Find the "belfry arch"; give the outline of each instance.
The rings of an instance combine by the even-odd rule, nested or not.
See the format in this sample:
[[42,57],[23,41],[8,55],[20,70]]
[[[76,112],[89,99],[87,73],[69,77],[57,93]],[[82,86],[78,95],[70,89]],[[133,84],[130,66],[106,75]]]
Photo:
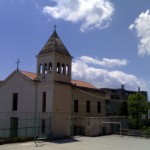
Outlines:
[[71,70],[71,67],[72,57],[68,51],[59,37],[55,29],[53,33],[47,42],[41,50],[37,56],[37,77],[45,79],[42,81],[54,81],[69,82],[70,84],[71,80],[71,76],[70,74]]

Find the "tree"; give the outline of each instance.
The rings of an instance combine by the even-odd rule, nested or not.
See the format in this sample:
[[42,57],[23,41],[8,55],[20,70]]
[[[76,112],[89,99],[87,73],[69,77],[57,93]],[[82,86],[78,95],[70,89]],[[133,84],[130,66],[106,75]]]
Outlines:
[[142,120],[141,118],[142,114],[147,114],[148,108],[148,103],[145,96],[144,96],[140,93],[135,93],[137,94],[132,94],[128,96],[128,102],[127,100],[128,104],[129,120],[129,127],[135,129],[140,129],[142,126]]

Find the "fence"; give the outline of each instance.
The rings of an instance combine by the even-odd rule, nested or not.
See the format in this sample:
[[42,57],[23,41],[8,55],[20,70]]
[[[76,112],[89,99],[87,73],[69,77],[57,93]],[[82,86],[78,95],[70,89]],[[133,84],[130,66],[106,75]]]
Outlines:
[[49,113],[45,112],[39,113],[29,113],[17,112],[13,112],[11,113],[0,113],[0,138],[13,138],[17,137],[22,138],[37,137],[35,136],[44,137],[48,137],[46,136],[53,137],[58,137],[69,136],[71,131],[71,119],[70,112],[53,112]]
[[12,112],[14,113],[0,113],[0,138],[8,138],[21,137],[25,138],[30,137],[35,137],[36,135],[40,136],[38,135],[46,136],[51,133],[51,114],[49,113],[37,113],[36,118],[35,120],[35,114],[33,113],[16,113]]

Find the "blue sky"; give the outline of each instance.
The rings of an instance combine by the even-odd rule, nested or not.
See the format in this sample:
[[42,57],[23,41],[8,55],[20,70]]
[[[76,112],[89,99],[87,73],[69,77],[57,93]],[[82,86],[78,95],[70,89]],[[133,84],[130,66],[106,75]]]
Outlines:
[[142,90],[146,90],[150,93],[150,70],[148,66],[150,62],[150,1],[146,0],[141,1],[133,0],[126,0],[124,1],[114,0],[48,0],[0,0],[0,53],[1,51],[0,60],[0,80],[4,80],[10,73],[16,69],[16,62],[19,57],[21,62],[19,68],[27,71],[36,72],[36,56],[48,39],[54,30],[53,26],[56,24],[58,33],[63,42],[73,57],[72,70],[72,74],[73,78],[90,82],[98,87],[119,88],[121,84],[124,84],[126,89],[131,90],[137,90],[138,86],[140,86]]

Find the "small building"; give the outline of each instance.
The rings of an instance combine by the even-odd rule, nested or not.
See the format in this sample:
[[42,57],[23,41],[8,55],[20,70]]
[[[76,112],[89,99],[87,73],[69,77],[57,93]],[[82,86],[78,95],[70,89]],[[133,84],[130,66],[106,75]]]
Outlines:
[[[37,69],[36,73],[25,71],[18,69],[14,70],[4,81],[0,81],[0,138],[17,137],[33,137],[37,136],[56,137],[67,137],[78,134],[90,136],[94,136],[102,134],[115,132],[119,127],[114,126],[115,123],[121,125],[122,129],[127,127],[127,116],[117,116],[118,110],[121,103],[126,100],[128,94],[135,91],[127,91],[123,88],[119,89],[99,89],[92,85],[86,82],[76,80],[72,80],[71,72],[72,56],[66,48],[55,30],[54,31],[42,49],[37,55]],[[144,90],[142,94],[148,94]]]

